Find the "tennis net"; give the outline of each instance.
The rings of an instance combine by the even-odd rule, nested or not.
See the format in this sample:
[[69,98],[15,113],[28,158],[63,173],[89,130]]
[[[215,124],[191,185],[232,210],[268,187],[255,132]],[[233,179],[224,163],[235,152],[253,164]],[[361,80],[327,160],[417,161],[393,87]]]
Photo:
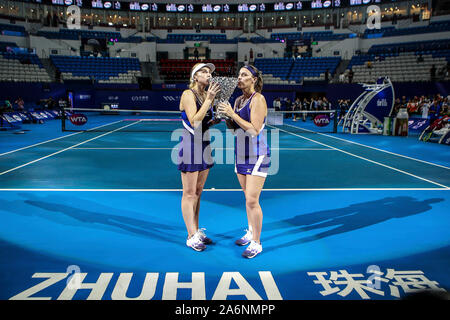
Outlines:
[[[65,109],[61,120],[63,132],[64,131],[110,132],[108,131],[127,132],[172,132],[177,129],[183,128],[180,111],[146,110],[116,109],[106,110],[102,109],[72,108],[70,109]],[[335,110],[313,111],[273,111],[273,109],[269,109],[267,119],[268,129],[274,127],[295,133],[330,133],[337,132],[337,118]],[[223,124],[214,126],[214,128],[223,131],[227,129],[224,123]]]
[[61,121],[63,131],[81,131],[104,132],[112,131],[137,132],[170,132],[178,128],[182,127],[180,111],[135,110],[121,109],[98,109],[76,108],[65,109]]

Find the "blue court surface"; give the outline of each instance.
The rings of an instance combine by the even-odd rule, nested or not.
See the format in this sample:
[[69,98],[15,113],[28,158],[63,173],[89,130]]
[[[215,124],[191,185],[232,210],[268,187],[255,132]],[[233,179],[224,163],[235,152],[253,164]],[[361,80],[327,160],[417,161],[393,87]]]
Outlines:
[[201,201],[200,224],[214,243],[203,252],[196,252],[185,246],[186,232],[181,213],[181,178],[170,158],[177,141],[171,141],[171,132],[93,132],[61,133],[56,122],[32,126],[33,130],[23,135],[0,132],[0,299],[82,300],[87,299],[165,299],[374,300],[395,300],[420,290],[450,290],[450,240],[450,147],[443,145],[420,142],[414,137],[357,136],[346,134],[318,134],[296,130],[297,123],[288,120],[278,130],[279,140],[272,152],[278,154],[276,173],[268,176],[260,200],[264,216],[262,239],[263,253],[248,261],[240,256],[245,248],[236,246],[233,241],[242,236],[247,225],[244,197],[234,172],[234,164],[217,164],[211,169]]

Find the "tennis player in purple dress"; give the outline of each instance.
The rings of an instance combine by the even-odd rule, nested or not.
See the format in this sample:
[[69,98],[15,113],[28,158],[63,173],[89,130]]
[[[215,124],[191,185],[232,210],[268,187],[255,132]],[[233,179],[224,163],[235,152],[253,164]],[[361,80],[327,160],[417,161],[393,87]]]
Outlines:
[[[218,122],[213,119],[212,104],[216,95],[220,90],[218,84],[210,83],[211,73],[215,70],[215,66],[210,63],[198,63],[192,67],[189,89],[183,92],[180,102],[180,109],[184,131],[179,143],[180,148],[178,156],[178,168],[181,172],[181,177],[183,188],[183,193],[181,203],[183,218],[187,229],[188,235],[186,245],[197,251],[203,251],[206,247],[205,245],[213,242],[204,233],[205,228],[199,228],[199,220],[200,198],[210,169],[213,165],[208,128]],[[208,90],[204,89],[208,86]]]
[[254,66],[248,65],[240,69],[238,77],[238,88],[242,90],[242,95],[235,100],[234,108],[227,102],[219,104],[219,112],[225,114],[231,119],[226,121],[228,128],[235,129],[235,171],[240,184],[245,194],[248,223],[248,229],[243,237],[237,240],[235,244],[243,246],[249,244],[242,256],[248,258],[252,258],[262,252],[262,247],[260,239],[262,226],[263,213],[259,203],[259,199],[270,165],[270,151],[264,129],[267,115],[267,106],[265,98],[261,93],[263,84],[262,75]]

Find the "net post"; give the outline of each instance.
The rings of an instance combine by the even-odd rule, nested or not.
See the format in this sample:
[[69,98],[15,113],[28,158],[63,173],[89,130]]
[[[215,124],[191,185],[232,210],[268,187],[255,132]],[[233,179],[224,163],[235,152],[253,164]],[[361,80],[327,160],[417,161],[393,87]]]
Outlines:
[[61,118],[62,130],[63,132],[66,131],[65,124],[66,117],[64,108],[61,108]]
[[334,110],[334,114],[333,129],[333,133],[337,133],[337,126],[338,122],[337,120],[338,116],[337,114],[337,110],[338,109]]

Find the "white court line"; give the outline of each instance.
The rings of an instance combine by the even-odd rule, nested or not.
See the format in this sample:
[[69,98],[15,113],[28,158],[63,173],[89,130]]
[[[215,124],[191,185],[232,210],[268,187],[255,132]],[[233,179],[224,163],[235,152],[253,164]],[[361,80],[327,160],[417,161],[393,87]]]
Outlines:
[[64,138],[81,133],[82,132],[77,132],[75,133],[74,133],[56,138],[31,145],[27,146],[17,149],[3,153],[0,154],[0,156],[2,156],[19,151],[26,149],[43,144],[57,140]]
[[84,131],[77,132],[52,139],[41,142],[31,145],[17,149],[6,152],[0,154],[0,156],[3,156],[9,154],[26,149],[33,147],[50,142],[58,140],[64,138],[79,134],[87,131],[91,131],[105,126],[107,125],[111,125],[120,122],[120,120],[114,122],[103,125]]
[[450,189],[450,187],[444,185],[430,180],[410,173],[390,166],[381,163],[376,161],[365,158],[337,148],[331,146],[324,143],[319,142],[315,140],[307,138],[303,136],[281,129],[277,127],[269,126],[271,127],[285,132],[309,141],[311,141],[324,146],[335,149],[336,150],[349,155],[369,162],[388,168],[413,177],[439,186],[445,188]]
[[97,147],[99,148],[93,147],[82,147],[78,148],[73,148],[73,150],[172,150],[173,148],[162,147],[160,148],[155,147],[153,148],[132,148],[108,147]]
[[0,176],[10,172],[21,168],[37,162],[45,159],[55,155],[74,148],[78,146],[88,142],[99,138],[112,133],[120,130],[135,124],[139,123],[140,121],[136,122],[134,122],[125,126],[116,129],[105,133],[90,139],[84,141],[67,148],[58,151],[48,155],[32,161],[28,162],[24,164],[8,170],[0,173]]
[[[155,147],[145,148],[126,148],[116,147],[118,148],[112,147],[82,147],[78,148],[72,148],[75,150],[171,150],[175,148],[160,147],[162,148]],[[294,151],[335,151],[335,150],[328,148],[271,148],[271,150],[278,150],[287,151],[285,150]],[[234,148],[213,148],[213,150],[234,150]]]
[[[182,192],[184,189],[80,189],[42,188],[0,188],[0,192],[5,191],[25,191],[48,192]],[[273,189],[262,189],[262,191],[332,191],[450,191],[450,188],[277,188]],[[213,189],[205,189],[202,191],[206,191],[231,192],[242,192],[242,189]]]
[[376,150],[394,155],[412,160],[424,163],[442,168],[450,170],[450,167],[448,167],[430,162],[423,160],[418,159],[403,155],[385,150],[366,145],[360,143],[345,139],[337,137],[332,136],[327,134],[316,132],[306,129],[295,126],[294,125],[284,124],[284,125],[296,128],[310,132],[313,132],[318,134],[321,135],[339,140],[358,145]]

